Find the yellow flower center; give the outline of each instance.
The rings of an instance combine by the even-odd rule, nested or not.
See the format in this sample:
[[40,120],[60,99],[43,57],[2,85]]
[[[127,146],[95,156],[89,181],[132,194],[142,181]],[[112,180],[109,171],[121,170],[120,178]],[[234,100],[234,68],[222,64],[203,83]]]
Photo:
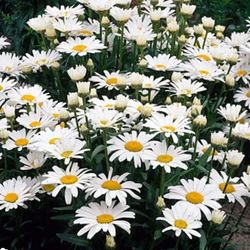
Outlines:
[[[221,183],[220,182],[219,187],[221,191],[224,191],[224,193],[231,193],[235,192],[235,189],[233,185],[229,183],[228,182],[227,187],[226,184],[227,183]],[[225,187],[226,186],[226,190]],[[224,190],[225,189],[225,192]]]
[[111,223],[113,220],[113,216],[109,214],[100,214],[102,215],[98,215],[96,219],[99,224],[104,224]]
[[244,118],[243,118],[239,120],[240,125],[241,124],[245,124],[246,123],[246,119]]
[[243,77],[247,75],[247,71],[245,70],[239,69],[236,73],[237,76],[239,77]]
[[62,122],[59,124],[61,128],[65,128],[65,122]]
[[198,204],[202,203],[204,199],[203,195],[198,192],[190,192],[186,194],[186,200],[193,204]]
[[26,146],[29,142],[29,140],[25,138],[20,138],[15,141],[16,146],[21,147]]
[[78,33],[85,36],[91,36],[93,33],[91,31],[87,30],[82,30]]
[[74,175],[66,175],[62,177],[61,178],[60,180],[62,184],[64,184],[68,185],[76,183],[78,181],[78,177]]
[[52,115],[54,119],[59,119],[60,118],[60,114],[58,113],[53,113]]
[[41,122],[37,121],[34,121],[29,124],[31,128],[32,127],[33,128],[41,126]]
[[[218,152],[214,149],[212,149],[210,153],[210,156],[214,156],[213,155],[215,156],[218,155]],[[207,153],[205,152],[209,149],[207,147],[203,147],[205,148],[202,148],[202,152],[205,153]]]
[[4,200],[7,202],[11,203],[15,203],[18,199],[18,195],[15,193],[9,193],[5,195]]
[[183,89],[182,92],[184,95],[191,95],[192,94],[192,90],[190,89]]
[[209,75],[209,71],[207,70],[199,70],[199,73],[203,76],[208,76]]
[[0,85],[0,91],[2,91],[4,89],[2,85]]
[[163,132],[167,132],[174,133],[176,130],[176,128],[172,126],[166,125],[161,127],[160,126],[160,130]]
[[180,229],[186,229],[187,227],[188,226],[186,221],[181,219],[177,219],[179,220],[175,220],[175,226]]
[[159,70],[165,71],[167,67],[165,66],[167,65],[161,64],[157,64],[156,63],[155,68]]
[[85,51],[87,47],[88,46],[84,45],[80,44],[81,45],[76,45],[72,47],[72,50],[80,53]]
[[107,84],[112,86],[117,85],[118,81],[118,78],[117,77],[113,77],[106,80],[106,82]]
[[49,144],[53,144],[53,146],[56,142],[57,141],[61,139],[59,137],[55,137],[49,140]]
[[111,109],[115,106],[114,105],[110,103],[111,104],[106,104],[104,107]]
[[117,181],[112,180],[108,180],[106,181],[101,185],[102,187],[102,188],[110,190],[120,190],[121,188],[120,182],[119,184]]
[[196,57],[205,61],[210,61],[211,59],[208,55],[204,54],[198,54]]
[[46,185],[42,185],[43,189],[47,192],[52,192],[55,188],[56,187],[52,184],[44,184]]
[[141,105],[137,107],[137,111],[140,112],[142,112],[143,106],[144,105]]
[[21,99],[23,101],[32,102],[36,100],[36,99],[33,95],[27,94],[26,94],[22,96]]
[[247,97],[250,98],[250,89],[246,94]]
[[102,120],[100,120],[100,125],[103,126],[107,126],[109,122],[108,120],[104,119]]
[[173,159],[173,157],[172,156],[167,154],[162,154],[164,155],[160,155],[157,157],[157,161],[158,161],[162,163],[168,163],[172,161]]
[[61,153],[61,156],[64,158],[68,158],[72,155],[73,151],[69,150],[70,151],[65,151]]
[[126,150],[127,150],[131,152],[138,152],[142,150],[143,149],[143,145],[138,141],[128,141],[124,146]]

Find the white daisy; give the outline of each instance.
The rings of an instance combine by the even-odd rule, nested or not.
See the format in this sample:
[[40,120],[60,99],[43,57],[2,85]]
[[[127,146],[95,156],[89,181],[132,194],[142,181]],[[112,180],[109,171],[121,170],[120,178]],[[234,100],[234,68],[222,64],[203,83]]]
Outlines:
[[190,97],[193,95],[206,90],[206,88],[204,87],[202,82],[192,82],[191,79],[187,79],[183,78],[183,79],[177,82],[170,83],[171,87],[169,89],[170,92],[174,93],[174,95],[181,96],[179,95]]
[[52,7],[52,6],[47,5],[45,9],[46,16],[47,15],[56,18],[64,17],[77,16],[84,15],[84,9],[81,5],[73,6],[67,6],[61,5],[60,8],[59,8],[55,6]]
[[194,132],[190,130],[190,120],[186,118],[181,117],[176,119],[170,116],[166,116],[159,114],[154,114],[151,118],[147,119],[146,124],[145,122],[144,126],[149,128],[154,132],[159,133],[163,133],[167,138],[171,137],[173,139],[174,143],[178,143],[178,139],[177,135],[183,136],[186,133],[192,133]]
[[97,203],[91,202],[88,206],[84,206],[76,211],[76,215],[77,219],[74,222],[74,224],[80,224],[85,226],[77,233],[78,237],[88,232],[87,238],[90,239],[97,233],[102,230],[102,231],[107,232],[112,236],[116,236],[116,230],[115,226],[120,227],[128,233],[130,233],[130,223],[123,219],[131,218],[135,218],[135,213],[126,210],[130,207],[125,205],[112,203],[111,206],[107,206],[105,202]]
[[63,169],[56,166],[52,167],[53,171],[50,171],[46,174],[44,174],[44,178],[45,178],[42,182],[43,185],[53,184],[57,184],[57,186],[53,189],[52,194],[53,197],[56,197],[61,190],[61,189],[65,188],[65,194],[64,192],[65,201],[67,205],[71,204],[72,200],[72,195],[74,198],[78,197],[78,189],[83,190],[91,179],[96,175],[92,173],[89,173],[89,170],[85,168],[79,168],[79,167],[77,163],[72,163],[67,166],[66,170]]
[[56,19],[52,22],[53,28],[63,33],[67,33],[81,30],[82,28],[82,22],[78,20],[78,18],[74,16],[70,16],[62,19],[60,18]]
[[148,159],[154,170],[157,167],[163,167],[167,173],[171,173],[171,168],[178,168],[185,169],[185,170],[189,167],[184,163],[191,159],[191,155],[185,153],[188,152],[184,150],[180,147],[176,147],[172,145],[168,146],[167,147],[166,141],[161,141],[163,142],[157,142],[153,145],[152,146],[152,153]]
[[7,180],[0,184],[0,210],[6,209],[4,210],[7,212],[12,209],[17,209],[19,205],[20,206],[23,207],[28,207],[23,203],[26,201],[30,200],[32,196],[29,192],[30,188],[30,186],[28,186],[26,182],[21,179],[17,180],[13,178],[14,179]]
[[206,184],[208,178],[204,177],[200,179],[194,178],[193,180],[189,179],[190,180],[181,179],[180,181],[182,185],[172,186],[169,187],[170,192],[164,195],[165,198],[170,199],[179,200],[178,202],[181,206],[186,207],[190,211],[198,215],[198,219],[201,219],[201,211],[205,215],[208,220],[211,220],[211,212],[208,208],[217,209],[221,208],[221,205],[216,201],[218,200],[225,197],[224,196],[215,184]]
[[24,129],[16,131],[14,130],[9,133],[9,137],[3,146],[3,148],[6,148],[7,150],[11,150],[15,148],[17,148],[19,151],[23,149],[24,148],[29,147],[33,136],[34,136],[35,133],[36,132],[31,130],[27,132],[25,131],[27,130]]
[[222,116],[229,122],[234,122],[234,123],[239,121],[245,117],[247,113],[247,111],[245,111],[241,112],[242,107],[239,105],[232,105],[228,103],[227,105],[226,103],[226,107],[219,106],[218,113]]
[[7,91],[16,85],[18,83],[15,80],[8,77],[2,78],[1,76],[0,78],[0,93],[6,92]]
[[107,206],[111,206],[113,200],[117,198],[121,204],[126,205],[126,200],[128,195],[136,199],[140,199],[140,197],[136,194],[134,193],[136,192],[140,193],[140,189],[142,186],[141,184],[133,182],[134,181],[127,181],[127,177],[130,173],[125,173],[119,176],[120,175],[113,175],[113,168],[110,168],[107,178],[104,174],[100,174],[99,177],[93,178],[89,184],[88,185],[85,191],[87,195],[87,196],[92,195],[96,198],[101,197],[99,196],[105,195],[105,201],[107,205]]
[[246,87],[243,87],[236,91],[235,95],[234,93],[234,98],[235,102],[244,102],[245,107],[248,107],[250,110],[250,86]]
[[8,52],[4,52],[0,54],[0,73],[5,73],[14,76],[18,76],[21,74],[20,63],[21,62],[19,57],[14,54]]
[[149,55],[146,55],[145,58],[147,60],[148,64],[148,68],[150,68],[156,71],[164,71],[162,72],[171,71],[177,71],[178,69],[179,64],[180,66],[181,61],[176,58],[175,56],[171,57],[172,56],[164,54],[160,54],[156,57],[153,57]]
[[10,43],[8,42],[6,37],[2,36],[0,38],[0,50],[10,45]]
[[165,217],[158,217],[157,220],[160,220],[166,222],[171,225],[164,228],[162,232],[165,232],[171,230],[175,231],[175,237],[179,237],[183,231],[191,240],[192,236],[201,237],[201,234],[197,231],[196,230],[202,227],[202,223],[199,221],[199,217],[194,212],[190,211],[188,206],[184,206],[178,203],[171,207],[171,209],[167,208],[163,210],[163,216]]
[[238,184],[240,178],[236,177],[230,178],[228,184],[226,184],[227,180],[228,180],[228,176],[224,171],[220,171],[220,175],[215,169],[212,169],[209,182],[217,185],[217,188],[220,193],[223,194],[223,190],[227,198],[230,203],[235,203],[237,200],[241,205],[243,207],[246,205],[244,199],[241,197],[244,196],[249,197],[250,194],[246,187],[242,183]]
[[111,163],[114,159],[118,159],[119,162],[125,161],[125,160],[129,161],[133,160],[135,168],[140,167],[142,162],[144,163],[147,156],[151,154],[151,146],[153,142],[151,141],[154,136],[154,135],[147,134],[143,131],[138,134],[136,131],[132,131],[131,134],[127,133],[122,134],[124,135],[119,135],[116,137],[112,137],[107,143],[109,144],[108,149],[109,154],[111,154],[110,159]]
[[82,39],[78,37],[74,38],[70,37],[67,41],[63,42],[62,42],[57,46],[57,50],[60,52],[70,54],[73,56],[77,55],[82,56],[88,55],[86,54],[88,53],[98,53],[102,52],[99,50],[105,49],[105,46],[98,40],[94,37],[87,37],[83,39]]
[[21,156],[20,155],[19,161],[20,159],[20,163],[24,164],[23,165],[21,168],[21,170],[30,170],[39,168],[43,166],[47,159],[47,155],[42,152],[32,151],[30,151],[25,157]]

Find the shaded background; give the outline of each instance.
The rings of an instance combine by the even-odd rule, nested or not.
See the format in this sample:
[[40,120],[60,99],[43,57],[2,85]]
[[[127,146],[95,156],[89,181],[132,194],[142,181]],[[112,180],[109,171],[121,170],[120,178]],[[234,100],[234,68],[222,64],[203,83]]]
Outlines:
[[[34,35],[35,33],[28,29],[26,23],[30,18],[42,13],[46,5],[62,5],[73,4],[77,1],[71,0],[25,0],[27,1],[19,0],[0,0],[0,35],[3,34],[11,40],[12,44],[12,49],[18,54],[22,54],[29,51],[35,46],[34,39]],[[203,15],[210,16],[215,19],[217,24],[227,25],[227,31],[230,32],[233,30],[240,31],[245,31],[245,19],[250,16],[250,0],[193,0],[192,3],[197,5],[197,9],[194,16],[194,22],[199,22]]]

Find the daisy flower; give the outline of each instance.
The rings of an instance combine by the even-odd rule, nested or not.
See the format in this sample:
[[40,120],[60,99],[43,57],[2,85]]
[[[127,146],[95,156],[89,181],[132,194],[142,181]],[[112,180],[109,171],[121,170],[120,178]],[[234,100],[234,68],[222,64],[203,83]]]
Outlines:
[[24,164],[23,165],[21,168],[21,170],[25,170],[23,171],[35,169],[39,168],[43,166],[47,159],[47,155],[45,153],[41,152],[34,151],[30,151],[25,157],[21,156],[20,155],[19,161],[20,159],[20,163]]
[[[207,152],[207,151],[212,145],[208,143],[205,139],[201,139],[201,140],[197,142],[197,152],[199,156],[200,157]],[[208,156],[207,162],[211,161],[212,157],[213,159],[213,161],[219,161],[224,158],[223,157],[222,154],[218,152],[218,151],[213,148],[210,153],[209,158]]]
[[52,28],[52,18],[47,15],[38,15],[37,17],[29,19],[29,21],[27,23],[32,29],[38,32],[42,32],[48,29]]
[[77,31],[82,29],[82,22],[79,21],[77,17],[73,16],[69,16],[71,17],[66,17],[62,19],[60,18],[56,19],[52,22],[53,28],[63,33],[68,33],[73,31]]
[[1,93],[5,92],[14,87],[17,83],[15,80],[8,77],[2,78],[1,76],[0,78],[0,93]]
[[21,62],[19,57],[14,54],[8,52],[4,52],[0,54],[0,73],[4,73],[13,76],[19,76],[21,73],[20,64]]
[[246,87],[239,88],[239,90],[237,90],[234,96],[235,103],[236,102],[244,102],[245,107],[248,107],[250,110],[250,86]]
[[84,149],[85,144],[86,145],[85,141],[80,140],[73,138],[63,138],[63,139],[55,141],[55,145],[50,146],[48,149],[49,154],[53,157],[59,160],[64,160],[64,163],[67,164],[73,159],[82,159],[83,157],[83,153],[89,149]]
[[108,88],[108,90],[115,89],[119,89],[116,87],[120,84],[123,84],[124,80],[125,82],[126,80],[127,75],[119,73],[119,71],[110,73],[109,72],[105,70],[103,75],[96,73],[96,75],[91,77],[90,80],[91,81],[97,84],[97,89],[102,88]]
[[74,38],[70,37],[67,41],[61,43],[57,46],[57,50],[60,52],[70,54],[73,56],[77,55],[82,56],[83,56],[87,55],[87,53],[100,53],[100,50],[107,48],[98,40],[94,37],[87,37],[83,39],[82,39],[78,37]]
[[115,3],[115,1],[106,0],[100,1],[102,2],[98,1],[98,2],[95,0],[88,0],[88,7],[97,12],[102,12],[110,10],[114,5]]
[[228,182],[227,187],[226,185],[227,179],[228,181],[228,176],[224,171],[220,171],[220,175],[215,169],[212,169],[209,182],[212,184],[216,184],[217,186],[218,191],[222,194],[223,194],[223,190],[227,198],[230,203],[234,203],[237,201],[242,205],[240,206],[245,207],[245,202],[243,198],[241,197],[244,196],[249,197],[250,194],[246,187],[242,183],[238,184],[240,178],[236,177],[233,178],[231,177]]
[[46,100],[48,100],[49,96],[43,89],[42,87],[36,84],[37,85],[31,86],[27,86],[27,85],[16,88],[10,89],[12,90],[8,92],[8,98],[13,102],[19,104],[27,104],[31,105],[34,104],[38,104],[42,103]]
[[136,194],[134,193],[136,192],[140,193],[140,189],[142,186],[141,184],[133,182],[134,181],[127,181],[126,177],[130,174],[129,173],[125,173],[120,176],[118,175],[113,175],[113,168],[111,167],[110,169],[107,178],[104,174],[100,174],[99,177],[93,178],[88,185],[88,186],[85,191],[87,195],[87,196],[92,195],[96,198],[101,197],[99,196],[105,195],[105,201],[107,205],[107,206],[111,206],[113,199],[118,198],[119,202],[124,205],[126,205],[126,200],[128,195],[134,198],[135,199],[140,199],[140,197]]
[[233,128],[232,132],[233,136],[238,137],[242,139],[250,140],[250,124],[246,122],[247,123],[241,124],[242,123],[237,123],[235,127]]
[[207,220],[211,220],[211,212],[208,208],[214,209],[218,209],[222,206],[216,201],[225,197],[223,194],[218,188],[216,184],[206,184],[208,178],[204,177],[200,179],[194,178],[193,180],[189,179],[190,180],[181,179],[180,181],[182,185],[172,186],[169,187],[170,192],[163,197],[169,199],[179,200],[177,204],[179,203],[182,207],[186,207],[190,211],[195,214],[197,214],[197,217],[200,221],[201,217],[201,212],[206,216]]
[[19,149],[18,150],[18,151],[22,150],[22,149],[30,146],[30,143],[35,133],[36,132],[31,130],[27,132],[26,131],[25,129],[24,129],[16,131],[14,130],[9,133],[9,137],[3,146],[3,148],[6,148],[7,150],[11,150],[15,148]]
[[67,205],[71,204],[73,196],[74,198],[78,197],[78,189],[83,190],[91,179],[96,175],[88,172],[91,171],[85,168],[79,168],[78,163],[72,163],[67,166],[66,170],[63,169],[56,166],[52,167],[53,171],[50,171],[42,176],[45,178],[42,182],[43,185],[53,184],[57,184],[57,186],[53,189],[52,194],[53,197],[56,197],[61,190],[65,188],[65,194],[64,192],[65,202]]
[[179,103],[176,102],[169,105],[167,105],[163,111],[165,113],[169,116],[173,117],[174,120],[178,118],[187,118],[191,110],[191,108],[188,108],[180,103]]
[[106,96],[102,96],[102,99],[98,98],[92,98],[91,97],[90,102],[94,104],[94,106],[95,106],[105,109],[115,109],[116,100],[115,99],[111,99]]
[[248,62],[246,63],[239,63],[234,66],[233,66],[231,71],[234,76],[236,77],[236,81],[239,81],[241,78],[242,80],[245,84],[248,84],[250,80],[250,66]]
[[174,71],[178,70],[178,66],[180,65],[181,61],[176,58],[175,56],[171,57],[172,56],[164,54],[160,54],[156,57],[157,56],[153,57],[149,55],[146,55],[145,58],[146,59],[148,64],[148,68],[152,69],[156,71],[163,71],[161,72],[170,71]]
[[13,178],[14,179],[7,180],[0,184],[0,210],[6,209],[4,210],[7,212],[12,209],[17,209],[19,206],[27,208],[27,206],[23,203],[26,201],[30,200],[32,196],[29,192],[30,188],[25,181],[20,178],[18,180]]
[[37,150],[43,152],[48,152],[48,148],[49,149],[52,147],[56,147],[56,143],[57,141],[61,141],[63,139],[70,139],[75,138],[78,136],[78,132],[75,130],[74,130],[67,128],[63,128],[60,126],[56,126],[55,129],[47,128],[46,127],[44,131],[41,131],[37,134],[34,137],[32,141],[32,147],[33,147]]
[[232,122],[235,123],[239,121],[245,117],[247,113],[247,111],[245,111],[241,112],[242,107],[239,105],[232,105],[228,103],[227,105],[226,103],[226,107],[219,106],[218,113],[225,118],[228,122]]
[[6,37],[2,36],[0,38],[0,50],[10,45],[10,43],[8,42]]
[[45,14],[51,17],[58,18],[62,17],[62,18],[66,17],[77,16],[84,15],[84,9],[81,5],[73,6],[67,6],[61,5],[60,8],[59,8],[55,6],[51,7],[52,6],[47,5],[45,9]]
[[223,74],[223,71],[220,70],[215,63],[213,63],[205,61],[201,61],[197,59],[195,59],[191,60],[191,61],[181,65],[180,67],[185,71],[186,71],[185,76],[189,77],[192,79],[201,79],[209,81],[213,81],[220,78],[219,77]]
[[169,80],[163,80],[163,77],[155,78],[153,77],[155,76],[148,76],[150,77],[145,76],[143,79],[142,86],[143,89],[151,89],[160,90],[160,89],[165,87],[169,84]]
[[170,83],[170,85],[173,87],[169,87],[169,91],[173,93],[178,96],[183,95],[183,96],[192,97],[192,95],[193,95],[206,90],[206,88],[204,87],[202,82],[192,82],[191,79],[187,79],[183,78],[183,79],[177,82]]
[[32,50],[32,54],[28,54],[28,52],[22,59],[22,66],[29,67],[31,67],[33,70],[35,72],[41,68],[41,67],[45,66],[48,68],[49,68],[56,62],[60,60],[62,56],[56,51],[55,50],[41,51],[36,50]]
[[88,232],[87,238],[90,239],[97,233],[102,230],[102,231],[107,232],[112,236],[116,236],[116,225],[130,234],[130,223],[123,219],[135,218],[135,213],[126,210],[130,207],[126,205],[118,204],[116,206],[114,201],[111,206],[107,206],[105,202],[102,201],[99,205],[99,203],[92,202],[87,206],[82,207],[76,211],[76,215],[77,219],[74,222],[74,224],[80,224],[85,226],[77,233],[78,237]]
[[94,36],[95,34],[99,34],[100,30],[100,24],[97,20],[88,18],[90,19],[86,20],[88,21],[83,21],[81,29],[77,31],[73,32],[70,33],[71,36],[81,36],[85,37]]
[[107,143],[109,144],[108,149],[109,154],[111,154],[110,159],[111,163],[114,159],[118,159],[119,162],[125,161],[125,160],[129,161],[133,160],[135,168],[140,167],[142,162],[144,163],[145,162],[145,158],[152,153],[151,148],[153,142],[151,141],[154,136],[154,135],[147,134],[143,131],[138,134],[136,131],[132,131],[129,135],[129,133],[124,133],[123,135],[119,135],[116,137],[112,137]]
[[10,126],[9,127],[7,118],[4,118],[0,119],[0,130],[8,129]]
[[124,117],[125,116],[121,113],[115,110],[104,109],[97,107],[93,108],[95,109],[89,109],[87,113],[87,116],[94,128],[94,129],[101,128],[99,129],[106,128],[114,128],[116,129],[119,122],[121,122]]
[[167,173],[171,173],[171,168],[179,168],[187,170],[186,169],[188,168],[185,162],[190,160],[191,159],[191,155],[185,153],[187,152],[180,147],[176,147],[172,145],[168,146],[167,145],[165,141],[161,141],[163,142],[157,142],[153,145],[152,146],[152,153],[148,159],[154,170],[157,167],[163,167]]
[[159,133],[163,133],[167,138],[171,137],[173,139],[174,143],[178,143],[178,139],[177,135],[183,136],[186,133],[192,133],[194,132],[190,130],[190,120],[186,118],[181,117],[176,119],[170,116],[165,116],[161,114],[154,114],[151,118],[147,119],[146,124],[145,122],[144,126],[149,128],[154,132]]
[[203,49],[188,45],[185,49],[184,48],[183,54],[190,59],[196,58],[202,61],[213,61],[213,57],[212,56],[208,50],[209,49]]
[[29,114],[23,114],[16,119],[17,122],[24,127],[32,130],[46,127],[50,127],[55,125],[55,123],[52,119],[52,117],[38,113],[29,112]]
[[248,174],[245,172],[244,172],[242,177],[241,178],[242,181],[246,186],[249,192],[250,190],[250,174]]
[[168,226],[161,232],[165,232],[171,230],[175,231],[175,236],[178,237],[180,236],[182,232],[186,234],[192,240],[192,236],[199,237],[201,237],[201,234],[196,230],[202,227],[202,223],[199,221],[199,217],[195,214],[191,212],[190,211],[188,207],[189,206],[184,206],[178,203],[171,207],[171,209],[167,208],[163,210],[163,216],[165,217],[158,217],[157,220],[160,220],[168,223],[171,226]]
[[240,47],[241,45],[245,45],[249,40],[250,42],[250,35],[247,31],[246,33],[244,32],[234,32],[232,33],[230,38],[226,37],[225,40],[226,43],[233,47]]
[[136,15],[135,15],[126,23],[125,27],[124,34],[125,39],[130,40],[136,41],[138,39],[143,39],[147,41],[151,41],[155,38],[156,34],[153,31],[152,27],[152,23],[150,17],[146,15],[140,15],[142,16]]

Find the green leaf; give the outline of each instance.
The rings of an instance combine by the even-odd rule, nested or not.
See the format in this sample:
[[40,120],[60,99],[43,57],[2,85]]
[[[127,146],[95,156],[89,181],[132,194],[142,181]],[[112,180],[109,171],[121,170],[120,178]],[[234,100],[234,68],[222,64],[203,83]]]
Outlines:
[[50,217],[52,220],[67,221],[71,220],[75,217],[74,216],[73,214],[64,214],[62,215],[58,215]]
[[105,149],[105,146],[104,145],[100,145],[96,147],[93,151],[91,155],[91,160],[93,160],[95,156]]
[[199,250],[205,250],[207,244],[207,240],[205,232],[202,230],[200,231],[201,235],[199,243]]
[[63,233],[59,234],[58,232],[57,237],[58,237],[63,241],[79,246],[83,246],[88,247],[89,245],[88,241],[77,236],[73,234]]
[[212,149],[211,145],[206,151],[199,159],[199,164],[202,168],[203,167],[207,164],[207,161],[211,153]]

